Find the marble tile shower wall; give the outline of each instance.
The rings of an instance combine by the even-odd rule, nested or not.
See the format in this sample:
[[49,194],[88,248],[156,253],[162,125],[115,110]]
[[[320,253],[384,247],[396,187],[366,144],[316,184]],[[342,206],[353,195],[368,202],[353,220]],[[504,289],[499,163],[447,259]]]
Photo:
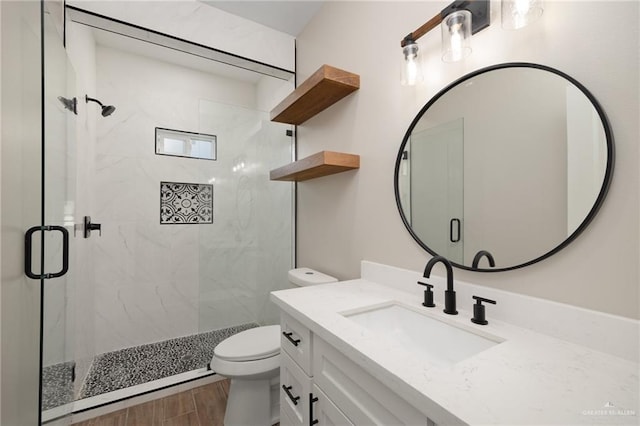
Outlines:
[[[240,82],[100,46],[97,50],[97,97],[118,108],[113,116],[98,121],[95,155],[95,220],[103,224],[103,236],[95,241],[95,332],[96,354],[264,319],[268,292],[274,287],[282,288],[286,281],[286,271],[291,265],[291,186],[268,182],[268,169],[288,162],[291,156],[291,141],[279,126],[281,136],[272,141],[273,132],[266,113],[252,111],[257,103],[255,84]],[[214,188],[214,220],[212,224],[194,225],[160,225],[160,181],[212,184]],[[218,161],[211,161],[154,155],[154,130],[155,126],[218,135]],[[285,206],[271,206],[279,201]],[[259,220],[268,220],[267,226]]]

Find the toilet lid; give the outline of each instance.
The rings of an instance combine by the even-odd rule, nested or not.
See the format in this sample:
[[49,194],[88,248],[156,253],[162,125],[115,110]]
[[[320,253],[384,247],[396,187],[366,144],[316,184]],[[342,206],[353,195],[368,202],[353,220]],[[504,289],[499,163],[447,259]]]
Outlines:
[[215,347],[214,352],[214,356],[224,360],[235,361],[249,361],[262,359],[277,355],[280,351],[280,325],[272,325],[253,328],[238,333],[224,340]]

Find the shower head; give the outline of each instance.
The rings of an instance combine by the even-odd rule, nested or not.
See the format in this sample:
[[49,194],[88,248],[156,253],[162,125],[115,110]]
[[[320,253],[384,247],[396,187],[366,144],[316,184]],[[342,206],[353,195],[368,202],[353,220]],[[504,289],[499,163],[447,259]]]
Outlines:
[[101,107],[101,114],[104,118],[110,115],[114,112],[116,108],[114,106],[110,105],[103,105],[99,100],[92,98],[88,97],[88,95],[85,95],[85,99],[86,103],[90,102],[90,101],[98,103]]
[[102,111],[101,113],[103,117],[106,117],[110,115],[114,112],[116,108],[112,105],[102,106]]

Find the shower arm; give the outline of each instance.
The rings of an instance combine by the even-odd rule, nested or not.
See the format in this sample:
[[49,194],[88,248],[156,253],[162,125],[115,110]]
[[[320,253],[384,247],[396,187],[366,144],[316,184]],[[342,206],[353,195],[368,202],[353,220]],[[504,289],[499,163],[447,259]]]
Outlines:
[[94,102],[98,103],[101,107],[104,107],[103,103],[98,100],[94,98],[92,98],[87,95],[85,95],[85,102],[87,103],[91,101]]

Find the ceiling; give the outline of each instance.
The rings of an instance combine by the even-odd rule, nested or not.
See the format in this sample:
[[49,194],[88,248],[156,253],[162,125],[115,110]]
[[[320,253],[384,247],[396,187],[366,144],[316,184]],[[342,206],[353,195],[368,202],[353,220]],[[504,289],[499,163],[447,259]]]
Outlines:
[[264,0],[260,1],[250,0],[228,0],[224,1],[216,0],[199,0],[204,3],[227,12],[261,24],[271,28],[291,35],[297,37],[307,24],[320,9],[325,0]]

